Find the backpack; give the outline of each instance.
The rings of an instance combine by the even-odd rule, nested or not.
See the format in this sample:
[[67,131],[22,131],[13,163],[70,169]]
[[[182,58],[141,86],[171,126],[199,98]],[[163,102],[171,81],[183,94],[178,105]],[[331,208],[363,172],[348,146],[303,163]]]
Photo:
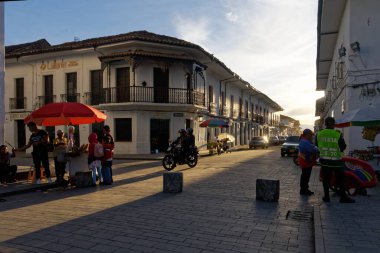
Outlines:
[[100,158],[104,156],[104,150],[102,144],[98,143],[96,145],[95,143],[94,150],[94,156],[98,158]]

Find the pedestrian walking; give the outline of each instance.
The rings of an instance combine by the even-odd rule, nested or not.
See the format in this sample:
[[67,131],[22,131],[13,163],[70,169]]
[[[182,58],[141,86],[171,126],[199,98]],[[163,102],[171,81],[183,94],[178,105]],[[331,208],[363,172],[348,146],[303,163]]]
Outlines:
[[349,197],[347,195],[344,188],[344,163],[342,160],[342,153],[346,148],[346,144],[342,134],[340,131],[334,129],[335,127],[335,121],[333,117],[327,117],[325,120],[325,125],[326,129],[320,131],[317,135],[316,144],[320,151],[320,162],[322,167],[324,195],[323,200],[325,202],[330,202],[330,198],[329,193],[330,184],[333,173],[335,173],[336,180],[336,184],[339,189],[341,203],[354,203],[355,201]]
[[16,150],[18,151],[24,151],[32,146],[33,146],[32,156],[34,165],[35,166],[36,184],[41,184],[41,178],[40,180],[41,171],[40,173],[41,164],[43,166],[48,183],[51,183],[49,163],[48,154],[49,134],[44,130],[37,128],[36,123],[30,121],[27,125],[31,134],[28,144]]
[[99,179],[99,184],[103,184],[103,179],[101,167],[102,167],[102,161],[104,154],[104,150],[103,145],[98,142],[98,138],[97,134],[94,132],[88,137],[89,143],[88,162],[90,170],[92,170],[92,185],[96,187],[97,176]]
[[64,185],[68,183],[65,179],[64,181],[64,176],[66,168],[67,159],[66,157],[66,153],[68,146],[68,139],[64,137],[64,134],[62,130],[57,130],[57,139],[56,137],[53,142],[54,150],[53,156],[54,154],[55,171],[57,180],[55,181],[59,184],[63,184]]
[[112,170],[113,156],[114,148],[115,148],[114,144],[114,140],[111,134],[110,133],[110,128],[107,124],[103,127],[103,131],[104,137],[103,135],[102,143],[104,150],[104,155],[102,165],[102,169],[104,184],[111,184],[113,181]]
[[299,149],[298,159],[299,161],[299,165],[302,171],[300,181],[300,194],[309,196],[315,193],[309,190],[309,182],[313,166],[316,164],[316,160],[318,152],[318,148],[313,144],[313,139],[314,133],[309,129],[305,129],[302,134],[300,138]]

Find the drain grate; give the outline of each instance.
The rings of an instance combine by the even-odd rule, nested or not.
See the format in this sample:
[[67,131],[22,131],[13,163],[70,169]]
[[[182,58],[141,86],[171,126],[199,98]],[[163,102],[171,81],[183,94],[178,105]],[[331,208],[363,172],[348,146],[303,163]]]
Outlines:
[[301,222],[312,222],[313,220],[313,212],[309,211],[290,210],[289,210],[287,213],[286,218],[287,220],[291,220]]

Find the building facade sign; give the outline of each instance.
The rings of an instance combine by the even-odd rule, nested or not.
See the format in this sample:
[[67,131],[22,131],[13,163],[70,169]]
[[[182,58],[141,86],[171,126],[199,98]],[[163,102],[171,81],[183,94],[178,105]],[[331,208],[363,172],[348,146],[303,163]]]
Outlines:
[[54,60],[53,62],[48,62],[46,63],[42,62],[41,66],[40,64],[40,69],[41,71],[52,70],[63,69],[68,68],[75,67],[79,65],[78,61],[58,61]]
[[24,113],[10,113],[10,119],[11,121],[16,120],[23,120],[30,114],[28,113],[22,112]]
[[184,117],[184,113],[173,113],[173,116],[176,117]]

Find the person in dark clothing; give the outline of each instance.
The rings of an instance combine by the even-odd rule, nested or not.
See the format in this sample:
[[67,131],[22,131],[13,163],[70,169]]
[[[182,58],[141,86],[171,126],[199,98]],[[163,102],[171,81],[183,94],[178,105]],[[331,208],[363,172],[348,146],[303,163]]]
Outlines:
[[187,144],[191,147],[195,147],[195,136],[193,134],[193,130],[192,128],[188,128],[187,130],[187,134],[186,138],[187,140]]
[[188,146],[186,138],[187,133],[185,129],[181,129],[177,132],[181,135],[172,143],[174,144],[181,147],[179,151],[179,159],[181,162],[184,161],[185,157],[185,151],[187,144]]
[[185,159],[188,157],[191,150],[191,149],[195,147],[195,136],[193,134],[193,130],[192,128],[188,128],[186,131],[186,133],[183,139],[183,155]]
[[41,184],[40,175],[42,174],[40,173],[41,163],[45,171],[46,178],[48,183],[51,183],[49,163],[48,152],[49,137],[48,133],[44,130],[37,128],[36,123],[30,121],[27,125],[31,133],[28,144],[21,148],[17,149],[17,151],[24,151],[32,146],[33,146],[32,157],[35,168],[36,178],[36,184]]
[[339,190],[341,203],[354,203],[355,201],[347,196],[343,183],[344,183],[344,163],[342,160],[342,152],[347,148],[345,141],[341,132],[335,129],[335,120],[331,117],[327,117],[325,120],[325,124],[326,128],[318,133],[316,140],[316,144],[319,148],[320,152],[320,162],[322,167],[324,195],[323,200],[325,202],[330,202],[329,190],[331,178],[334,172],[336,179],[336,184]]
[[1,144],[0,149],[0,183],[9,183],[17,181],[15,175],[16,177],[17,166],[13,165],[10,165],[10,159],[16,156],[13,148],[11,153],[8,152],[7,146]]
[[174,142],[173,142],[174,144],[183,146],[185,141],[186,135],[186,131],[185,129],[181,129],[177,132],[180,134]]
[[103,134],[102,144],[104,149],[104,153],[101,170],[104,184],[108,185],[113,183],[112,167],[113,161],[113,154],[115,146],[113,137],[110,133],[110,127],[106,124],[103,128]]

